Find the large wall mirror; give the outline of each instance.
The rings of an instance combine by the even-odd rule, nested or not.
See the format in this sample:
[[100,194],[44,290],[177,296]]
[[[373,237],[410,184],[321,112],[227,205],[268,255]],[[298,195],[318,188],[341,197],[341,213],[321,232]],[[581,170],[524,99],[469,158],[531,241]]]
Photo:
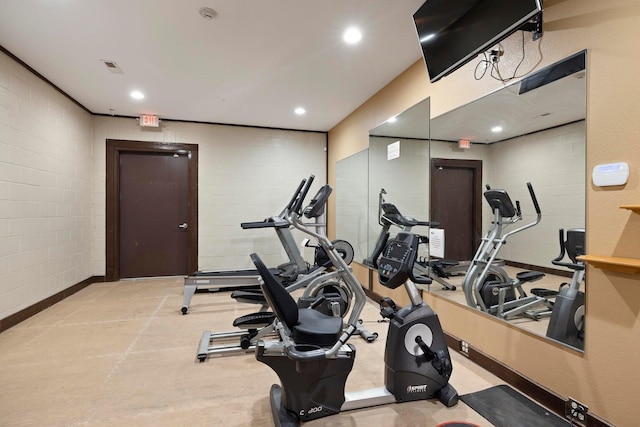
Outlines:
[[[430,120],[428,99],[370,131],[370,147],[355,158],[338,162],[337,179],[337,232],[358,229],[358,254],[365,259],[371,255],[382,228],[379,222],[379,200],[394,205],[401,214],[420,220],[440,222],[438,230],[416,225],[413,231],[436,239],[436,248],[448,262],[434,266],[450,277],[438,277],[432,265],[430,270],[435,282],[425,291],[478,309],[479,315],[501,316],[487,311],[466,296],[463,286],[464,276],[482,240],[491,229],[494,211],[483,195],[488,184],[493,190],[505,190],[514,205],[519,201],[522,219],[506,228],[506,232],[536,221],[537,216],[527,185],[531,182],[541,210],[541,221],[534,226],[509,236],[497,255],[495,265],[513,280],[524,270],[542,273],[522,277],[542,279],[522,284],[529,297],[534,287],[556,291],[576,280],[581,292],[586,291],[582,273],[574,275],[574,269],[551,263],[560,253],[559,229],[572,230],[571,242],[576,243],[575,235],[584,237],[586,169],[586,105],[585,52],[580,52],[478,100]],[[516,315],[505,321],[548,339],[551,305],[540,302],[524,315]],[[348,163],[359,163],[358,195],[349,200],[341,199],[341,176],[347,176]],[[360,207],[360,219],[340,224],[346,218],[339,215],[358,198],[363,197],[363,176],[367,177],[367,213]],[[582,351],[584,341],[556,340]],[[488,270],[490,280],[504,282],[498,271]],[[399,144],[399,157],[390,159],[395,149],[393,144]],[[470,148],[461,148],[459,140],[470,141]],[[501,293],[499,287],[490,291],[499,300]],[[507,303],[512,296],[503,290],[502,294]],[[584,311],[577,310],[576,321],[584,315]],[[576,244],[584,252],[583,239]],[[401,229],[391,225],[391,234]],[[365,161],[368,165],[368,172],[362,172]],[[564,263],[571,263],[565,256]]]
[[[496,316],[540,336],[548,337],[579,350],[584,350],[585,311],[583,294],[561,289],[570,287],[585,292],[584,271],[568,256],[585,252],[586,128],[586,52],[580,52],[487,96],[433,119],[431,125],[430,219],[445,229],[444,258],[463,261],[476,260],[477,268],[465,270],[466,275],[446,279],[457,286],[456,292],[432,284],[430,292]],[[517,211],[519,201],[521,219],[511,225],[508,216],[502,217],[503,230],[495,230],[495,208],[510,202]],[[501,283],[517,281],[519,276],[523,278],[517,282],[526,296],[523,300],[518,288],[500,291]],[[460,157],[459,140],[471,141],[471,145]],[[562,251],[560,229],[566,255],[563,260],[552,263]],[[528,185],[532,188],[540,209],[539,218]],[[505,243],[495,253],[497,241],[506,236]],[[485,262],[493,256],[496,261],[488,269]],[[485,255],[476,253],[480,246],[486,250]],[[570,304],[565,297],[568,293],[573,299]],[[489,238],[499,238],[491,243],[485,241]]]

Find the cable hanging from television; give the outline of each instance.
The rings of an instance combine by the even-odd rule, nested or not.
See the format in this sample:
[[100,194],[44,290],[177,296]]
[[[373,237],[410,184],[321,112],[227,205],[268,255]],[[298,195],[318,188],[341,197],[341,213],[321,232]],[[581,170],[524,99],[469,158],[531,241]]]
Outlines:
[[[494,79],[504,83],[523,77],[530,73],[540,62],[539,61],[528,71],[520,75],[517,74],[520,67],[523,63],[526,57],[525,40],[525,32],[521,30],[521,58],[510,77],[503,77],[503,74],[500,70],[500,57],[504,55],[505,51],[501,43],[498,43],[497,48],[483,52],[483,58],[479,61],[474,70],[474,78],[477,80],[482,80],[489,70],[489,75]],[[482,66],[481,74],[479,74],[479,70]],[[538,42],[539,49],[540,51],[540,42]]]
[[[414,13],[413,17],[424,60],[432,84],[473,61],[476,57],[520,30],[531,32],[534,41],[542,37],[542,0],[488,0],[463,2],[469,7],[453,7],[452,2],[428,0]],[[503,80],[499,69],[491,63],[483,62],[497,80]]]

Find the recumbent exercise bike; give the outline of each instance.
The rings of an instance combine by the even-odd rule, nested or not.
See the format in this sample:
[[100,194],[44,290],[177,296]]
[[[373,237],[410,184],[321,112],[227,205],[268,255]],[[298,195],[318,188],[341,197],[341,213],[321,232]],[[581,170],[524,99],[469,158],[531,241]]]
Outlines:
[[381,314],[390,320],[385,352],[385,387],[354,393],[345,393],[345,383],[354,363],[356,348],[347,342],[357,329],[356,322],[367,299],[360,284],[334,250],[326,237],[319,236],[319,244],[329,253],[335,268],[348,271],[346,283],[352,286],[355,299],[354,307],[345,329],[343,318],[327,316],[317,311],[299,308],[293,299],[278,283],[257,255],[252,253],[251,258],[262,278],[261,286],[278,319],[276,327],[280,341],[258,341],[256,359],[272,368],[280,378],[281,385],[272,385],[270,395],[273,416],[276,426],[296,426],[301,422],[328,416],[343,411],[391,403],[437,398],[447,407],[455,405],[458,399],[457,391],[448,383],[452,370],[451,360],[438,317],[428,305],[423,302],[413,280],[425,284],[431,280],[427,277],[413,277],[413,266],[416,260],[419,237],[413,233],[401,232],[386,245],[378,264],[379,281],[391,290],[404,284],[412,304],[399,310],[391,303],[381,304]]

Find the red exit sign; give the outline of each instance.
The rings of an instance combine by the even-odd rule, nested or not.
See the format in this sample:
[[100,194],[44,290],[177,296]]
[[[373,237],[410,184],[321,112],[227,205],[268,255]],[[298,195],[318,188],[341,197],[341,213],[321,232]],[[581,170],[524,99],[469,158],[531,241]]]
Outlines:
[[141,115],[139,120],[141,128],[142,127],[159,127],[159,120],[158,116],[154,115],[148,115],[145,114]]

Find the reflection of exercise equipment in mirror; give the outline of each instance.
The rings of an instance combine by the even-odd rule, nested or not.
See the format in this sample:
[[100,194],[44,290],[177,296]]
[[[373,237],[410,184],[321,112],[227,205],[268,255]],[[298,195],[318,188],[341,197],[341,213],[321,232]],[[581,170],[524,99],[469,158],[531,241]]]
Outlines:
[[[386,246],[390,236],[390,229],[392,225],[398,227],[405,232],[410,232],[414,226],[438,227],[438,222],[432,222],[420,221],[413,218],[402,215],[398,209],[394,204],[386,202],[383,196],[388,193],[382,188],[380,191],[378,199],[378,222],[382,227],[374,247],[369,257],[363,260],[363,264],[373,268],[378,268],[377,260]],[[452,274],[456,274],[459,262],[454,260],[436,259],[431,260],[421,257],[420,261],[414,264],[415,273],[418,275],[426,276],[442,285],[444,290],[455,290],[456,286],[446,281]],[[428,244],[428,237],[419,235],[421,244]]]
[[[392,403],[437,398],[447,407],[455,405],[458,399],[457,391],[448,383],[452,370],[451,360],[438,317],[428,305],[423,302],[413,280],[424,283],[431,280],[426,277],[413,277],[413,269],[420,237],[411,233],[401,232],[387,244],[379,261],[379,277],[382,284],[392,290],[404,284],[411,300],[410,306],[395,311],[391,302],[382,308],[382,315],[390,319],[385,352],[385,387],[345,394],[345,385],[356,355],[355,346],[346,343],[355,330],[351,317],[345,330],[341,317],[328,317],[313,310],[298,308],[292,297],[284,291],[256,254],[250,255],[263,279],[261,285],[278,319],[277,328],[280,340],[276,342],[259,341],[256,353],[257,360],[267,365],[277,373],[281,385],[272,385],[270,393],[272,411],[275,424],[279,426],[296,426],[301,422],[332,415],[339,412]],[[345,281],[353,287],[357,308],[353,314],[357,318],[364,305],[365,295],[358,280],[348,271],[349,279]],[[336,269],[345,269],[346,265],[338,257],[332,256]],[[329,241],[324,238],[318,242],[325,250],[332,251]]]
[[528,296],[522,287],[523,283],[538,281],[543,277],[545,273],[533,271],[524,271],[517,274],[515,279],[509,277],[505,269],[497,262],[496,257],[509,236],[513,235],[536,225],[540,222],[542,215],[532,184],[526,183],[537,215],[536,219],[532,222],[503,234],[504,228],[523,220],[519,201],[514,205],[506,191],[501,189],[491,189],[487,184],[487,190],[484,195],[494,214],[492,225],[480,245],[463,280],[463,288],[468,305],[504,319],[511,319],[517,316],[525,316],[538,321],[543,316],[550,316],[553,303],[547,298],[557,295],[556,291],[538,288],[531,291],[533,295]]
[[[578,256],[585,254],[585,228],[567,229],[566,237],[563,229],[559,229],[560,254],[551,262],[555,265],[566,267],[573,270],[571,283],[562,285],[560,291],[556,296],[546,336],[584,351],[585,305],[585,293],[579,290],[585,275],[585,262],[576,260]],[[571,262],[563,262],[565,252]]]
[[[353,297],[352,289],[344,283],[344,271],[335,269],[331,256],[339,256],[348,267],[353,259],[353,249],[348,242],[341,240],[329,242],[333,251],[329,255],[321,245],[315,245],[315,256],[316,274],[304,276],[292,284],[287,284],[278,278],[279,284],[287,294],[304,287],[304,292],[297,303],[300,308],[311,308],[329,316],[344,317],[349,311]],[[275,314],[265,311],[268,306],[266,298],[261,291],[239,290],[232,293],[232,297],[240,302],[262,304],[261,311],[236,318],[232,324],[239,329],[234,331],[213,333],[209,331],[203,332],[199,345],[197,357],[201,362],[212,356],[222,356],[253,351],[258,340],[275,332]],[[290,219],[296,218],[297,228],[315,227],[317,223],[302,223],[299,217],[314,219],[323,214],[326,202],[333,189],[328,185],[322,186],[305,209],[301,212],[298,200],[303,200],[315,177],[311,176],[297,189],[298,195],[292,199],[295,203],[290,203],[291,213]],[[359,324],[357,333],[370,343],[377,338],[377,334],[369,332]]]

